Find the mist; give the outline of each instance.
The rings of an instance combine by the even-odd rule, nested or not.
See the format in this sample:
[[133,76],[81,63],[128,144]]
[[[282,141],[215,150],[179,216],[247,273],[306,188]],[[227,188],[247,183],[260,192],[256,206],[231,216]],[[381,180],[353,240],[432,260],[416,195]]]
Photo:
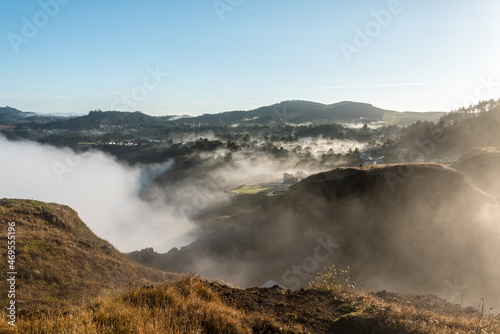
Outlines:
[[[166,255],[155,260],[165,270],[179,272],[193,272],[209,277],[223,279],[242,287],[253,286],[270,278],[291,288],[298,281],[302,287],[309,281],[296,273],[295,268],[309,269],[318,246],[336,244],[324,261],[318,261],[310,276],[324,265],[351,266],[354,277],[369,291],[424,292],[438,294],[453,302],[459,299],[470,306],[487,295],[500,295],[496,279],[500,277],[496,258],[499,248],[500,232],[498,203],[492,196],[500,193],[495,168],[489,173],[463,163],[454,165],[466,178],[446,168],[408,166],[419,173],[401,176],[398,166],[364,171],[334,172],[331,179],[318,175],[292,189],[281,198],[266,200],[267,206],[244,209],[249,211],[218,218],[209,216],[199,221],[199,216],[220,206],[225,210],[233,205],[234,195],[230,190],[242,185],[267,182],[279,182],[284,173],[309,175],[339,166],[315,164],[300,166],[301,155],[276,156],[235,152],[227,159],[228,151],[223,149],[191,155],[157,164],[131,167],[102,152],[92,151],[81,153],[30,142],[11,142],[0,136],[0,152],[4,158],[0,170],[0,197],[31,199],[65,204],[77,211],[84,222],[100,237],[109,241],[121,251],[130,252],[151,247],[157,252]],[[367,145],[359,142],[304,138],[297,143],[281,143],[289,150],[301,145],[300,151],[319,158],[325,151],[345,152],[354,148],[365,149]],[[383,173],[397,173],[398,181],[391,185]],[[488,297],[488,303],[500,307]],[[488,174],[488,182],[482,179]]]
[[[284,173],[294,174],[300,171],[310,174],[322,170],[316,166],[297,166],[299,159],[291,157],[280,159],[269,156],[250,157],[240,153],[234,153],[231,163],[218,164],[228,152],[223,150],[195,155],[203,163],[186,171],[185,177],[179,177],[172,169],[173,161],[169,160],[163,163],[132,167],[101,151],[92,151],[77,153],[68,148],[58,148],[29,141],[10,141],[0,135],[0,151],[4,162],[0,167],[0,197],[30,199],[67,205],[76,211],[88,227],[100,237],[110,242],[122,252],[128,252],[150,247],[159,252],[166,252],[173,248],[190,244],[199,233],[198,226],[192,223],[192,218],[210,208],[229,202],[231,196],[228,191],[241,185],[266,182],[279,182]],[[317,156],[331,148],[338,152],[344,153],[351,149],[363,149],[366,145],[353,141],[335,141],[319,138],[303,140],[299,143],[290,144],[282,143],[283,147],[290,150],[301,143],[305,151]],[[172,174],[174,179],[167,182],[156,182],[163,176]],[[191,160],[193,155],[185,157]]]
[[[290,288],[307,287],[308,277],[326,266],[351,267],[353,277],[367,292],[384,290],[402,293],[432,293],[465,306],[475,305],[483,298],[498,311],[497,298],[500,294],[498,260],[500,233],[500,209],[496,200],[490,195],[470,185],[470,181],[447,167],[429,164],[406,165],[413,173],[401,179],[393,190],[388,183],[386,175],[401,172],[400,166],[344,169],[316,175],[290,189],[288,193],[267,204],[238,215],[218,218],[202,229],[197,240],[191,245],[157,258],[155,265],[178,272],[193,272],[209,277],[226,280],[240,287],[249,287],[259,285],[270,279]],[[208,173],[215,180],[213,184],[223,186],[258,173],[283,171],[290,172],[277,160],[271,159],[253,166],[250,161],[240,160],[235,168],[220,168]],[[195,182],[205,182],[211,178],[200,175]],[[215,200],[205,183],[206,196]],[[220,189],[213,189],[213,194],[220,194]]]
[[167,251],[171,248],[189,243],[192,239],[190,232],[194,228],[188,218],[162,199],[151,197],[146,202],[140,197],[141,189],[156,176],[169,168],[169,163],[146,168],[130,167],[117,161],[112,157],[103,153],[94,151],[78,154],[68,149],[61,149],[30,142],[12,142],[0,136],[0,152],[2,159],[0,166],[0,198],[11,198],[30,199],[67,205],[76,211],[87,226],[98,236],[108,241],[121,251],[126,252],[147,247],[154,247],[161,251]]

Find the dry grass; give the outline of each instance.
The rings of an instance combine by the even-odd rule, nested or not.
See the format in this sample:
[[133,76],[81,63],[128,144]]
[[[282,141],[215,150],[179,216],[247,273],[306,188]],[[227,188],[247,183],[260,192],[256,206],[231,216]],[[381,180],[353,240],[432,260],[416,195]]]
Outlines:
[[[20,315],[15,327],[8,325],[5,313],[0,313],[0,333],[111,333],[258,333],[320,333],[303,327],[298,319],[295,323],[280,323],[280,315],[272,312],[246,312],[223,302],[221,296],[212,289],[209,283],[190,277],[163,285],[138,288],[129,291],[101,297],[91,302],[75,306],[51,309],[51,311]],[[376,296],[349,289],[330,293],[331,298],[329,302],[317,307],[336,307],[337,316],[329,320],[331,331],[341,333],[452,333],[476,333],[485,334],[500,333],[500,319],[489,316],[482,317],[478,314],[468,315],[459,311],[453,314],[442,314],[412,306],[385,302]],[[227,287],[227,293],[233,291]],[[260,303],[257,298],[254,303]]]
[[103,297],[85,306],[74,306],[63,310],[39,313],[21,317],[14,328],[8,325],[5,315],[0,318],[0,333],[31,333],[35,334],[50,333],[177,333],[285,333],[301,332],[299,326],[294,330],[279,324],[274,320],[258,314],[246,314],[224,304],[205,282],[189,277],[178,281],[156,287],[146,287],[113,296]]
[[317,274],[310,284],[310,288],[321,291],[327,291],[335,294],[342,291],[346,291],[355,288],[355,283],[351,282],[350,273],[350,269],[348,266],[346,269],[336,268],[332,264],[332,266],[324,268],[322,272],[317,273]]
[[500,318],[491,316],[483,316],[479,313],[471,314],[465,314],[462,309],[457,309],[456,313],[443,314],[414,306],[395,303],[387,303],[375,296],[357,291],[345,291],[339,296],[353,305],[353,312],[344,315],[335,321],[344,323],[340,327],[350,328],[358,326],[364,323],[373,328],[377,328],[377,333],[432,333],[445,334],[466,333],[491,334],[500,333]]
[[[457,306],[453,311],[446,314],[443,309],[437,308],[430,309],[422,305],[413,305],[408,301],[404,303],[386,302],[381,298],[355,290],[355,283],[352,283],[349,274],[349,266],[345,269],[339,269],[332,266],[318,273],[310,284],[310,288],[331,293],[334,299],[342,301],[345,314],[334,320],[334,327],[345,333],[355,333],[367,328],[377,329],[377,332],[386,333],[474,333],[483,334],[500,333],[500,317],[484,316],[484,309],[472,314],[466,314],[465,310]],[[425,295],[419,297],[424,300]],[[359,324],[365,324],[362,328]]]

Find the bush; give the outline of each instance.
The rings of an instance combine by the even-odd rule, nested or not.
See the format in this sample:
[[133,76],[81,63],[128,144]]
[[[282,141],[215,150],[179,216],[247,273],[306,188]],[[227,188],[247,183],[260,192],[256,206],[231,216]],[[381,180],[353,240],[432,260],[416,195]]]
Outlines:
[[323,271],[316,274],[316,276],[310,284],[308,288],[322,291],[337,293],[356,288],[354,282],[351,283],[350,272],[350,268],[346,266],[346,269],[338,269],[333,265],[329,267],[324,267]]

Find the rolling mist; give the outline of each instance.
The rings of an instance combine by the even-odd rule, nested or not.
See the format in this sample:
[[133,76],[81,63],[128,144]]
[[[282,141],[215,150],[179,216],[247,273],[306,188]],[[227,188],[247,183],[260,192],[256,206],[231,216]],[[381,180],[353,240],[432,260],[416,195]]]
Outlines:
[[284,195],[242,214],[219,218],[202,228],[197,240],[189,245],[152,258],[149,264],[179,272],[191,272],[228,281],[242,287],[258,286],[271,279],[291,289],[306,287],[312,276],[325,266],[350,267],[352,276],[362,289],[369,291],[387,290],[402,293],[432,293],[464,306],[477,305],[483,297],[489,306],[498,307],[500,272],[497,257],[500,251],[500,210],[497,200],[489,194],[471,185],[469,179],[450,168],[431,163],[401,166],[344,168],[311,176],[293,187]]
[[[264,157],[253,160],[235,153],[230,164],[218,164],[226,152],[222,150],[195,156],[193,160],[201,161],[190,168],[180,167],[188,171],[180,174],[173,169],[173,161],[157,164],[130,166],[101,151],[90,151],[76,154],[72,149],[58,148],[29,141],[10,141],[0,135],[0,153],[4,161],[0,166],[0,197],[30,199],[67,205],[76,210],[84,222],[100,237],[106,239],[121,251],[128,252],[149,247],[162,252],[191,243],[199,232],[196,225],[191,222],[193,217],[211,207],[229,202],[230,196],[227,191],[243,184],[279,181],[285,172],[296,173],[298,160],[288,159],[283,160]],[[340,153],[357,147],[362,148],[364,144],[350,141],[338,141],[334,146]],[[327,140],[312,139],[305,143],[313,153],[326,148]]]
[[60,149],[31,142],[11,142],[0,136],[0,152],[2,159],[0,166],[0,197],[11,198],[31,199],[67,205],[76,210],[82,219],[98,236],[107,240],[121,251],[130,251],[143,247],[155,247],[161,250],[167,250],[175,246],[183,245],[191,240],[189,232],[193,227],[188,218],[164,202],[150,197],[148,203],[140,198],[140,189],[157,174],[169,168],[169,164],[143,169],[130,167],[120,163],[110,156],[96,151],[78,154],[68,149]]
[[[173,161],[157,164],[130,166],[101,151],[78,153],[66,148],[58,148],[29,141],[10,141],[0,135],[0,152],[4,162],[0,166],[0,197],[31,199],[68,205],[77,211],[84,222],[100,237],[109,241],[121,251],[126,252],[151,247],[160,252],[166,252],[172,248],[187,245],[197,237],[197,226],[190,221],[193,217],[209,208],[229,202],[230,196],[227,191],[243,184],[263,182],[279,182],[285,172],[293,174],[300,169],[308,174],[318,171],[317,167],[309,170],[307,166],[297,167],[298,159],[277,159],[267,156],[255,159],[236,153],[232,155],[231,163],[218,164],[228,151],[220,150],[187,158],[202,161],[191,168],[180,167],[183,171],[173,170]],[[338,152],[344,153],[351,149],[363,149],[367,144],[350,141],[331,141],[320,138],[312,138],[302,141],[302,146],[314,156],[316,152],[333,148]],[[298,145],[282,143],[288,150]]]
[[[350,266],[353,279],[360,283],[360,288],[370,291],[423,292],[437,294],[453,302],[475,305],[483,298],[496,308],[500,306],[495,300],[500,294],[500,272],[497,255],[500,251],[500,211],[495,195],[500,192],[494,166],[486,164],[477,166],[461,165],[463,171],[457,172],[450,168],[416,165],[373,168],[350,167],[327,173],[316,173],[342,166],[342,160],[335,166],[301,165],[298,158],[246,155],[241,152],[231,154],[229,160],[227,150],[188,155],[182,159],[148,166],[131,166],[99,151],[80,153],[29,142],[11,142],[0,136],[0,152],[4,158],[0,168],[1,180],[0,197],[33,199],[70,205],[96,234],[110,242],[124,253],[154,247],[156,257],[142,262],[170,271],[201,274],[207,277],[223,279],[242,287],[259,285],[270,279],[291,288],[305,287],[314,273],[331,264],[342,267]],[[243,185],[265,182],[279,182],[284,173],[312,175],[290,189],[285,195],[269,199],[232,216],[199,220],[204,212],[231,207],[236,196],[229,191]],[[290,144],[287,149],[299,144],[316,158],[332,146],[336,152],[367,148],[366,144],[350,141],[334,141],[304,138],[300,143]],[[491,182],[472,180],[479,175],[488,175]]]

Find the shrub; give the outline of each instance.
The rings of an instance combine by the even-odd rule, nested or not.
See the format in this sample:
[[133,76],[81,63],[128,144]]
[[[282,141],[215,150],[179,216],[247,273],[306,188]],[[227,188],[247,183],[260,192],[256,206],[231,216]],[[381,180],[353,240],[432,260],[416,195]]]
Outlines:
[[333,265],[329,267],[324,267],[323,271],[316,274],[315,278],[311,282],[309,285],[309,288],[322,291],[337,293],[351,289],[355,289],[355,283],[351,282],[350,273],[350,268],[346,266],[346,269],[338,269]]

